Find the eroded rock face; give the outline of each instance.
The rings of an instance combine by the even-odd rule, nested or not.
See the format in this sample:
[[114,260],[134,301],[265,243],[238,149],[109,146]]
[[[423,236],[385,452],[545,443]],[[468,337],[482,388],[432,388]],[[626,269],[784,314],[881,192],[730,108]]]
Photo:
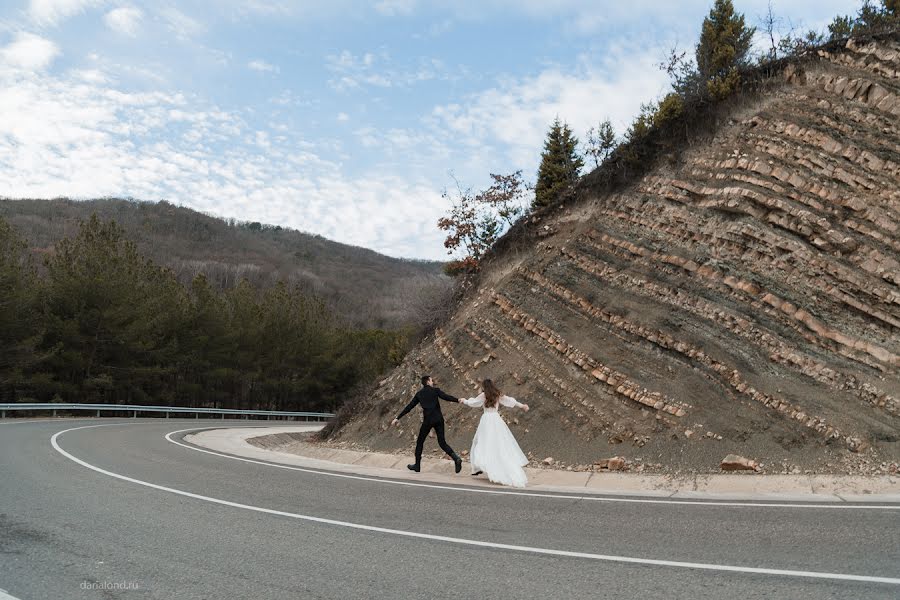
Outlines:
[[[380,449],[408,446],[410,434],[372,426],[397,412],[416,389],[417,375],[428,371],[451,394],[475,396],[480,378],[495,378],[507,393],[531,404],[511,427],[525,451],[578,465],[609,456],[611,444],[641,440],[619,446],[622,452],[666,464],[717,470],[723,449],[760,457],[768,464],[787,459],[809,465],[838,464],[843,452],[868,452],[894,463],[900,454],[900,121],[900,42],[851,42],[841,53],[822,53],[818,62],[783,74],[781,85],[710,140],[684,153],[679,167],[660,167],[623,192],[596,198],[550,218],[530,253],[501,257],[486,269],[484,286],[473,293],[449,323],[415,350],[378,388],[370,411],[358,415],[341,434]],[[445,407],[451,444],[467,445],[480,416],[480,410]]]

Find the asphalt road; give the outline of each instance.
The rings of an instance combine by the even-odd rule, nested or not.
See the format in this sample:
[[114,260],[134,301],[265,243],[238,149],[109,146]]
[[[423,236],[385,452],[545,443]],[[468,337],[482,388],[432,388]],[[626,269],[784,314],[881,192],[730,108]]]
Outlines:
[[[96,598],[685,598],[900,598],[900,510],[863,506],[848,508],[721,506],[706,504],[654,504],[601,502],[555,497],[499,496],[466,492],[466,475],[460,475],[460,489],[447,490],[332,477],[253,464],[187,449],[165,440],[166,433],[189,427],[220,426],[216,421],[79,419],[67,421],[0,422],[0,589],[21,600]],[[862,581],[746,571],[759,569],[887,578],[895,582]],[[685,567],[672,562],[737,568],[725,571]],[[652,562],[621,562],[622,557]],[[540,553],[564,550],[568,555]]]

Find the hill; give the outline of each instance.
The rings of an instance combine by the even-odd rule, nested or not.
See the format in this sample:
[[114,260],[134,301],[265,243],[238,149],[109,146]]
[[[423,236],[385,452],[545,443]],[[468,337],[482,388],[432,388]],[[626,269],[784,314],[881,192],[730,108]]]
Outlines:
[[[637,470],[714,472],[725,455],[735,453],[760,461],[769,472],[889,470],[900,458],[900,120],[900,43],[895,35],[823,49],[804,63],[789,67],[720,119],[712,134],[697,136],[625,187],[597,191],[586,176],[575,201],[541,213],[505,241],[447,323],[415,349],[333,437],[334,441],[381,450],[410,449],[415,432],[411,418],[400,431],[386,426],[417,388],[419,374],[430,373],[450,394],[475,396],[479,379],[491,376],[509,394],[531,404],[530,413],[506,413],[512,430],[535,463],[554,456],[555,466],[588,469],[598,460],[621,454]],[[470,442],[481,411],[446,407],[450,444],[464,447]]]
[[114,219],[137,245],[143,255],[173,270],[184,284],[200,272],[221,289],[231,288],[244,278],[256,287],[267,287],[280,280],[300,285],[324,299],[336,312],[354,326],[393,328],[420,323],[429,318],[429,310],[450,291],[451,281],[441,273],[441,263],[388,257],[368,249],[337,243],[321,237],[281,227],[225,220],[165,202],[155,203],[116,199],[77,201],[65,199],[43,200],[0,199],[0,215],[13,226],[37,254],[49,253],[58,241],[77,232],[79,222],[96,213],[101,219]]

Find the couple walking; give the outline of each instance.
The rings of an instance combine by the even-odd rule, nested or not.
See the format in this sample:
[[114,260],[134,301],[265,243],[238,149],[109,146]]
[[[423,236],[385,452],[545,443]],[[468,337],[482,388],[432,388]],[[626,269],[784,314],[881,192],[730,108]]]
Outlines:
[[529,407],[502,393],[489,378],[482,382],[482,392],[475,398],[459,399],[447,394],[435,386],[431,376],[423,376],[421,380],[423,387],[393,421],[391,425],[397,425],[400,419],[418,404],[423,408],[423,422],[418,435],[415,452],[415,463],[408,465],[409,469],[419,473],[424,442],[431,430],[435,430],[439,446],[454,460],[456,474],[462,470],[462,460],[445,441],[445,426],[440,406],[439,399],[451,402],[457,402],[474,408],[483,407],[483,414],[472,442],[470,460],[473,475],[486,474],[490,481],[516,487],[524,487],[528,481],[523,468],[528,462],[508,427],[498,413],[499,404],[511,408],[516,407],[528,411]]

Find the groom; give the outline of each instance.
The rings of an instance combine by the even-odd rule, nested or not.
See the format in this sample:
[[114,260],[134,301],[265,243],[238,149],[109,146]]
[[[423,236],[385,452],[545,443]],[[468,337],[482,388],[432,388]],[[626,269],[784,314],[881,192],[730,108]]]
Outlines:
[[414,408],[417,404],[421,404],[423,411],[423,422],[419,431],[415,451],[415,463],[406,466],[411,470],[420,473],[422,452],[425,440],[432,428],[435,430],[439,446],[452,458],[455,464],[455,472],[460,473],[462,465],[462,460],[446,442],[445,437],[445,425],[439,402],[439,399],[456,403],[458,399],[445,393],[435,386],[431,377],[426,375],[421,378],[423,386],[416,394],[412,400],[390,424],[396,426],[401,418]]

